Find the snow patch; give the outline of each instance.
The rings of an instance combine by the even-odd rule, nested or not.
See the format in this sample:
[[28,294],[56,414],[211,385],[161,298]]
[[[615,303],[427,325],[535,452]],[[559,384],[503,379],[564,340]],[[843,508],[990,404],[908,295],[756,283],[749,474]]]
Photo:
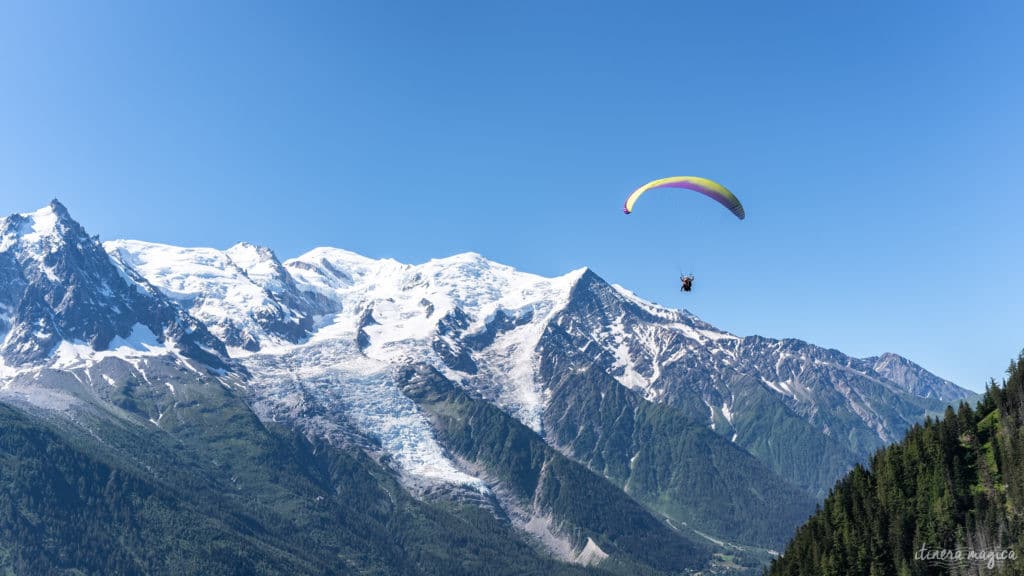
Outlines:
[[28,230],[23,232],[21,236],[23,241],[31,245],[39,245],[43,239],[55,236],[59,218],[52,206],[48,205],[34,212],[20,215],[26,219],[25,225]]
[[609,556],[588,536],[586,545],[577,556],[573,562],[585,566],[593,566],[599,564]]
[[162,354],[166,352],[165,346],[159,342],[158,338],[149,327],[137,322],[133,327],[131,332],[127,337],[123,338],[119,336],[114,339],[107,348],[116,355],[131,355],[138,353],[145,355]]
[[133,326],[132,331],[127,337],[116,337],[110,344],[107,350],[94,350],[91,345],[81,341],[61,341],[51,354],[50,367],[57,369],[70,369],[84,366],[88,367],[106,358],[114,357],[126,360],[135,359],[146,356],[156,356],[166,354],[170,352],[167,346],[160,344],[156,336],[147,326],[138,323]]

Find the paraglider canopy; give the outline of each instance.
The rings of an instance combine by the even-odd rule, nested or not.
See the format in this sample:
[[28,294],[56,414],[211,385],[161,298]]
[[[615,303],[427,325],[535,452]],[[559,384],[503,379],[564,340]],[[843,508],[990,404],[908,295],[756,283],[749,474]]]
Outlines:
[[735,216],[741,220],[745,218],[745,211],[738,198],[721,184],[708,179],[692,176],[675,176],[651,181],[638,188],[630,194],[625,203],[623,212],[630,215],[637,200],[647,191],[656,188],[681,188],[694,191],[711,198],[731,211]]

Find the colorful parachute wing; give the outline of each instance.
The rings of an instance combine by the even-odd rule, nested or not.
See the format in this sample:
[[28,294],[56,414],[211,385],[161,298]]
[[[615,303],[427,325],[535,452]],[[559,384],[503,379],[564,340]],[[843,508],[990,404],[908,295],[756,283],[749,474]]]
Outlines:
[[699,177],[687,176],[661,178],[645,184],[630,194],[625,203],[624,214],[630,214],[636,201],[647,191],[656,188],[663,188],[667,187],[688,189],[699,193],[711,198],[725,207],[741,220],[745,218],[745,211],[738,198],[731,192],[723,186],[711,180]]

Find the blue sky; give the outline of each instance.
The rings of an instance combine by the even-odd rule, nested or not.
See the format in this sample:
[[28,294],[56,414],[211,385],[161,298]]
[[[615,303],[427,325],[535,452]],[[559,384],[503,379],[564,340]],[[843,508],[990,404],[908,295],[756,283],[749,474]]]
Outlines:
[[[1019,2],[437,2],[220,3],[4,2],[0,19],[0,213],[28,211],[58,196],[95,235],[224,248],[242,239],[272,246],[283,259],[324,244],[414,263],[467,250],[537,273],[555,275],[584,265],[654,301],[688,309],[734,334],[803,338],[859,356],[896,351],[963,385],[978,389],[1024,347],[1020,218],[1024,202],[1024,43],[1018,30],[1024,11]],[[648,195],[628,218],[620,212],[624,196],[646,180],[671,175],[701,175],[721,181],[743,199],[748,216],[742,223],[700,195],[671,191]],[[678,271],[696,273],[695,293],[678,294]]]

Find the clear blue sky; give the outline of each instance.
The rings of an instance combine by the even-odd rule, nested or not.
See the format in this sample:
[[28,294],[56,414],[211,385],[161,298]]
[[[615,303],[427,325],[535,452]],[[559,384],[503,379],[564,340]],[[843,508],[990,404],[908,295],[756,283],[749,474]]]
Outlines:
[[[28,211],[57,196],[93,234],[224,248],[241,239],[272,246],[283,259],[324,244],[414,263],[467,250],[531,271],[552,276],[583,265],[662,304],[684,307],[735,334],[797,337],[859,356],[896,351],[975,390],[1002,371],[1024,344],[1020,221],[1024,204],[1024,4],[1017,2],[330,2],[215,2],[5,2],[0,9],[0,213]],[[667,175],[700,175],[719,180],[743,199],[749,217],[742,222],[699,195],[670,191],[647,196],[631,217],[621,214],[621,203],[633,186]],[[697,273],[695,292],[682,297],[676,288],[679,269]]]

